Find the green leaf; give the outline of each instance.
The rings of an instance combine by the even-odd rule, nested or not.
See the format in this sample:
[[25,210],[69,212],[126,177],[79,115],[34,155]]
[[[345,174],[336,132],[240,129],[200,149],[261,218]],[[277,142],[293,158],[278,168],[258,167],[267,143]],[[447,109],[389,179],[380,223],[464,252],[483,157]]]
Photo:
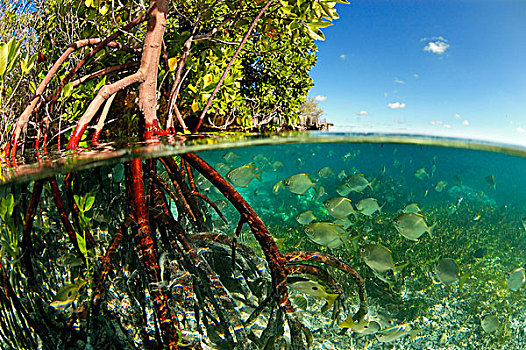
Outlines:
[[24,39],[23,38],[18,41],[15,40],[14,36],[9,42],[8,44],[9,50],[7,66],[5,73],[6,74],[10,73],[14,68],[19,56],[20,56],[20,48],[21,44]]
[[84,211],[86,212],[90,210],[92,207],[94,203],[95,197],[93,196],[88,196],[86,199]]
[[87,255],[86,242],[85,238],[79,234],[77,232],[76,234],[77,241],[79,248],[80,252],[85,256]]
[[0,199],[0,218],[5,221],[5,216],[7,212],[7,200],[5,199]]
[[325,39],[324,35],[320,29],[314,26],[306,25],[305,26],[306,30],[307,28],[307,33],[311,39],[316,40],[324,41]]
[[27,70],[28,60],[28,58],[26,54],[21,60],[20,62],[21,66],[22,74],[26,74]]
[[14,55],[15,50],[17,45],[16,44],[15,37],[12,37],[7,44],[8,48],[8,61],[12,59]]
[[76,204],[80,211],[80,197],[78,195],[74,195],[74,200]]
[[67,84],[66,84],[63,89],[62,92],[62,96],[65,101],[72,93],[73,91],[73,86],[71,82]]
[[14,207],[14,198],[12,193],[9,193],[9,194],[6,198],[7,213],[8,215],[6,216],[11,217],[12,215],[12,214]]
[[8,45],[6,43],[2,42],[1,44],[0,42],[0,77],[3,77],[5,72],[7,68],[8,57],[9,51]]
[[315,20],[309,24],[309,26],[319,28],[324,28],[333,25],[333,23],[321,20]]
[[99,90],[105,85],[106,85],[106,77],[103,77],[97,84],[94,89],[93,91],[94,93],[98,93]]
[[38,55],[38,53],[34,53],[29,59],[29,61],[27,65],[27,72],[29,72],[35,67],[35,63],[37,59]]

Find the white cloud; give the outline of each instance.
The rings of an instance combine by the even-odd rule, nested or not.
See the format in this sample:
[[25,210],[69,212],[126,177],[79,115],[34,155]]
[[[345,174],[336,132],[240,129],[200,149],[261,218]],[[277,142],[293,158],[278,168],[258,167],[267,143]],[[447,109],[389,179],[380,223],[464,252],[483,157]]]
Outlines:
[[416,80],[417,79],[419,78],[419,74],[415,74],[417,73],[413,74],[413,76]]
[[399,109],[407,107],[405,103],[395,102],[393,103],[388,103],[388,107],[392,109]]
[[448,40],[441,36],[434,36],[436,37],[431,37],[429,38],[425,37],[420,39],[421,42],[432,41],[442,41],[447,42]]
[[384,92],[384,97],[388,97],[388,93],[386,92]]
[[397,78],[395,78],[394,83],[401,84],[405,84],[405,81],[401,80]]
[[519,125],[516,129],[517,131],[522,133],[526,132],[526,129],[525,129],[520,126]]
[[455,118],[461,118],[461,117],[457,112],[455,115]]
[[424,38],[420,40],[423,41],[427,41],[427,45],[423,49],[424,51],[434,53],[440,55],[444,54],[445,52],[450,46],[445,38],[441,37],[435,37],[433,38]]
[[444,128],[450,129],[453,127],[449,124],[444,124],[444,126],[443,124]]
[[327,100],[327,96],[318,95],[314,97],[314,100],[320,102],[326,101]]
[[436,121],[430,121],[430,124],[433,125],[443,125],[444,123],[445,122],[438,120],[434,120]]
[[363,116],[369,115],[367,114],[369,113],[365,110],[363,110],[357,113],[356,114],[356,115]]
[[462,125],[468,126],[469,125],[469,121],[468,120],[464,120],[462,123]]
[[342,54],[338,57],[342,60],[346,60],[347,56],[346,54]]

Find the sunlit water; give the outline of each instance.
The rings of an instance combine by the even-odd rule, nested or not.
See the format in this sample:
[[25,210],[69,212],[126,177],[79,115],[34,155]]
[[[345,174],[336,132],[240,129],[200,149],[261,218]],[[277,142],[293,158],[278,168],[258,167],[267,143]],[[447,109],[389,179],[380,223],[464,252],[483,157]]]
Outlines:
[[[325,297],[290,288],[291,299],[299,319],[313,334],[313,349],[522,349],[526,347],[526,317],[524,275],[526,260],[526,159],[520,149],[507,149],[503,146],[434,139],[400,138],[339,136],[332,139],[328,136],[257,139],[249,142],[172,148],[163,146],[140,151],[141,156],[156,157],[193,150],[231,181],[264,222],[283,252],[300,250],[330,253],[356,269],[365,280],[369,310],[365,320],[379,326],[378,332],[368,332],[358,327],[343,328],[341,323],[357,310],[356,288],[349,277],[327,267],[342,291],[334,308],[324,309]],[[36,215],[32,242],[44,250],[32,256],[44,287],[38,294],[48,315],[59,323],[64,322],[84,303],[89,301],[90,288],[81,286],[77,297],[64,307],[48,306],[56,300],[56,293],[76,277],[86,278],[86,266],[56,262],[71,249],[51,198],[49,185],[45,185],[42,202]],[[90,228],[98,245],[90,254],[102,256],[116,228],[125,218],[123,167],[118,161],[132,158],[134,152],[121,152],[92,168],[83,163],[73,185],[74,194],[94,196],[94,205],[90,213]],[[138,266],[122,266],[122,271],[110,275],[111,286],[103,307],[108,318],[114,321],[117,314],[133,319],[135,298],[144,303],[128,286]],[[194,178],[199,190],[217,205],[228,221],[224,223],[208,204],[203,204],[207,211],[208,229],[234,236],[240,215],[203,176],[195,173]],[[19,298],[24,302],[24,291],[29,289],[19,268],[19,251],[13,248],[13,233],[2,216],[2,263]],[[434,226],[415,241],[403,236],[395,226],[405,207],[417,203],[426,226]],[[344,226],[343,244],[333,248],[311,241],[305,230],[315,222],[335,223]],[[389,248],[395,266],[408,264],[394,275],[392,270],[383,273],[375,272],[362,256],[367,243]],[[218,349],[217,335],[213,336],[194,319],[181,327],[205,346]],[[1,188],[4,204],[12,192],[17,207],[26,209],[31,187],[19,182],[15,187],[6,185]],[[331,214],[328,200],[341,196],[350,199],[356,212],[339,221]],[[255,325],[243,325],[254,305],[241,303],[237,314],[245,331],[261,338],[267,319],[262,315]],[[130,347],[141,347],[144,343],[137,326],[124,324],[120,333]],[[446,282],[436,266],[449,258],[459,268],[452,281]],[[358,203],[367,198],[373,198],[381,209],[366,216],[357,209]],[[238,240],[260,254],[257,244],[245,224]],[[349,180],[360,173],[369,185],[362,189],[349,190]],[[301,194],[293,193],[290,179],[313,183]],[[224,273],[216,255],[209,263],[221,279]],[[312,223],[300,223],[297,215],[312,210]],[[23,210],[15,210],[16,218],[12,227],[22,229]],[[287,329],[275,348],[288,348]],[[242,293],[226,280],[222,282],[231,295]],[[162,180],[167,178],[167,173],[158,163],[157,170]],[[177,286],[188,286],[179,270]],[[172,309],[186,312],[181,301],[176,298],[171,302],[182,304]],[[0,334],[5,344],[12,344],[8,339],[8,330]],[[12,313],[7,303],[2,303],[3,315]],[[154,332],[155,327],[147,322],[143,332]],[[172,214],[177,215],[176,204],[170,199]],[[335,289],[318,281],[332,295]],[[61,188],[64,175],[57,175]],[[75,343],[80,347],[87,345],[83,340]],[[4,173],[6,179],[15,180],[10,174]],[[233,176],[245,166],[239,177]],[[45,176],[57,171],[48,169]],[[256,304],[262,301],[255,295]]]

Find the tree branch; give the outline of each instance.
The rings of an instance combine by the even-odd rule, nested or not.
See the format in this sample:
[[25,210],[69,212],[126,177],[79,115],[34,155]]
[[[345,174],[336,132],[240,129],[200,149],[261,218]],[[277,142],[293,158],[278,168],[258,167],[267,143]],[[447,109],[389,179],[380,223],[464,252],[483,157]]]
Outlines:
[[247,32],[239,44],[237,49],[227,66],[211,95],[208,99],[207,103],[200,116],[198,123],[193,132],[196,133],[199,129],[201,125],[205,115],[209,108],[222,83],[225,79],[231,66],[243,47],[255,26],[257,22],[262,15],[272,3],[275,0],[268,0],[264,7],[260,11],[253,21]]

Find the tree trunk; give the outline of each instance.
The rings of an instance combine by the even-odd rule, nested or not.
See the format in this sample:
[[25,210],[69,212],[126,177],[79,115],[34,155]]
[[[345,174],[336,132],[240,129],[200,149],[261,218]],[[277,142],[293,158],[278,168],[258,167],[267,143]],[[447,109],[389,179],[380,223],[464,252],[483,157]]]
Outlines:
[[152,0],[148,14],[148,29],[144,43],[140,69],[144,71],[144,79],[139,88],[139,107],[144,116],[145,128],[145,132],[144,136],[147,138],[153,136],[159,129],[156,113],[157,101],[156,94],[158,70],[160,55],[166,24],[169,0]]

